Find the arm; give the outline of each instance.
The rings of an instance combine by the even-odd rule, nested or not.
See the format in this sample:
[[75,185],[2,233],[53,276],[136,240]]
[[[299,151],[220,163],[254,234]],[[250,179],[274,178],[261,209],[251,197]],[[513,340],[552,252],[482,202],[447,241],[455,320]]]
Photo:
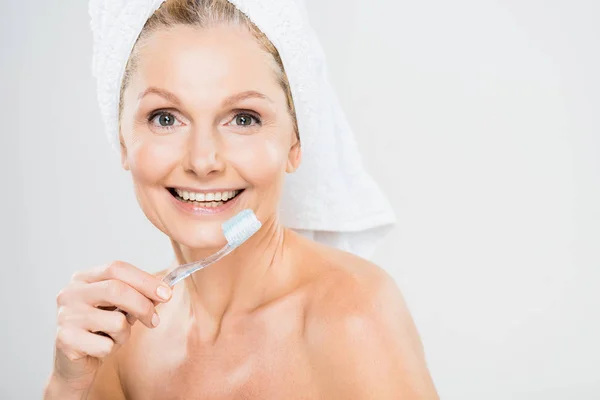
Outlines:
[[105,360],[101,367],[98,370],[94,380],[91,386],[83,386],[80,388],[75,388],[53,373],[49,378],[44,391],[44,400],[101,400],[105,399],[118,400],[127,400],[123,392],[116,367],[116,357],[113,355]]
[[[54,367],[44,390],[44,399],[72,399],[101,398],[124,399],[117,373],[115,354],[128,340],[131,332],[131,327],[137,319],[150,329],[157,326],[155,305],[170,300],[170,289],[156,277],[149,274],[128,263],[117,261],[74,274],[69,284],[57,294],[57,331],[55,340]],[[160,296],[159,286],[166,289],[166,296]],[[123,310],[127,315],[115,310]]]
[[423,349],[415,326],[397,286],[389,276],[381,271],[372,279],[360,282],[352,280],[344,284],[338,284],[324,296],[314,308],[314,312],[307,322],[307,338],[309,342],[310,355],[322,398],[395,400],[399,399],[414,400],[435,400],[439,399],[426,365]]
[[43,394],[43,400],[84,400],[87,396],[87,388],[82,390],[78,390],[71,387],[64,382],[63,382],[52,373],[46,382]]

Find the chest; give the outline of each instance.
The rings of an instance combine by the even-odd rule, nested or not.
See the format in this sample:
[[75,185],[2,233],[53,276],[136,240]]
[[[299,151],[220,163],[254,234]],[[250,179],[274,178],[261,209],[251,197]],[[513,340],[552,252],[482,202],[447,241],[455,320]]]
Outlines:
[[278,319],[270,318],[268,323],[258,320],[224,327],[214,343],[203,341],[199,332],[188,329],[167,329],[159,335],[139,341],[132,363],[128,367],[127,380],[128,396],[132,399],[287,399],[316,399],[310,365],[302,337],[302,323],[298,319],[283,315]]

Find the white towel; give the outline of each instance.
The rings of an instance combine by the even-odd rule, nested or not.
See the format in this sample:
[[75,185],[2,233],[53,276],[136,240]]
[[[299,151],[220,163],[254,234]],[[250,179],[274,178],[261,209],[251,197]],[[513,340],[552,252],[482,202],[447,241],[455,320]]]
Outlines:
[[[301,0],[229,0],[265,33],[280,53],[288,77],[295,106],[303,153],[302,164],[296,172],[287,176],[281,200],[280,215],[283,224],[315,240],[367,258],[371,257],[377,243],[390,229],[395,221],[394,213],[382,191],[365,170],[352,132],[328,79],[324,53],[315,33],[309,23],[306,8]],[[118,108],[120,87],[126,64],[135,42],[148,18],[160,7],[164,0],[90,0],[91,26],[94,40],[93,73],[97,80],[98,100],[109,138],[114,148],[118,150]]]

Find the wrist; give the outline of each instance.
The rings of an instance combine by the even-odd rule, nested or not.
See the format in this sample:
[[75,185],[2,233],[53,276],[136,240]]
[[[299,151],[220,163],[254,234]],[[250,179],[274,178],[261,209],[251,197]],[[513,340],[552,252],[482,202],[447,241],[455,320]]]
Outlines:
[[54,374],[51,374],[47,381],[44,391],[44,400],[82,400],[86,399],[88,390],[90,388],[85,388],[77,387],[62,379]]

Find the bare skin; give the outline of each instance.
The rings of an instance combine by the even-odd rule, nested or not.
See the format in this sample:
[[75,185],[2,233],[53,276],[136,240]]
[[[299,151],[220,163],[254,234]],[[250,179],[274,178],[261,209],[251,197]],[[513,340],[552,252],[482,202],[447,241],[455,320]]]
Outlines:
[[[177,286],[170,302],[157,307],[163,321],[157,329],[148,329],[140,324],[134,325],[129,342],[101,368],[89,399],[190,399],[400,399],[438,399],[427,369],[417,332],[398,290],[390,277],[377,267],[349,254],[312,243],[286,230],[283,258],[290,258],[290,270],[279,275],[277,284],[267,286],[264,303],[255,309],[225,314],[217,331],[202,329],[203,312],[189,284]],[[202,279],[201,272],[194,277]]]
[[[122,261],[79,273],[57,298],[59,313],[55,368],[49,380],[45,399],[138,399],[439,399],[425,363],[420,339],[397,286],[382,269],[356,256],[312,242],[281,226],[276,212],[285,173],[293,173],[301,164],[301,147],[294,133],[284,93],[274,76],[273,65],[249,32],[237,27],[223,26],[200,30],[183,25],[155,33],[142,48],[138,67],[125,94],[121,136],[123,169],[130,171],[138,201],[147,218],[170,238],[179,265],[213,253],[225,244],[220,225],[242,209],[252,208],[264,227],[228,257],[177,284],[166,301],[155,294],[164,271],[154,276]],[[213,214],[187,212],[178,207],[170,188],[188,188],[198,191],[243,190],[229,210]],[[130,315],[127,320],[120,312],[98,309],[119,307]],[[157,124],[156,110],[169,115]],[[158,327],[153,326],[154,311],[161,317]],[[93,332],[107,332],[108,338]]]

